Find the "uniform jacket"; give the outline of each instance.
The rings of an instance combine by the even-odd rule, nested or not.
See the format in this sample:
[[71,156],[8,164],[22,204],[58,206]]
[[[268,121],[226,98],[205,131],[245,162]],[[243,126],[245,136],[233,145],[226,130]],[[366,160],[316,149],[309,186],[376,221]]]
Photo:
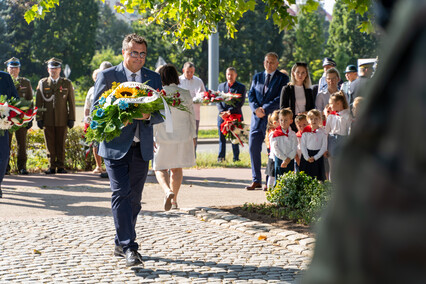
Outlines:
[[68,120],[75,121],[75,102],[74,89],[71,81],[60,76],[57,83],[53,84],[51,78],[44,78],[39,81],[36,94],[36,106],[39,108],[45,109],[45,111],[39,111],[37,115],[37,121],[43,120],[45,126],[55,126],[60,127],[67,126]]
[[19,85],[17,88],[18,93],[20,97],[25,99],[28,100],[32,100],[33,98],[33,92],[32,87],[30,82],[27,78],[23,77],[18,77],[17,79],[19,83]]
[[[158,112],[157,114],[152,114],[150,120],[136,120],[122,129],[121,135],[109,142],[100,142],[98,154],[104,158],[117,160],[123,158],[131,147],[137,126],[139,123],[139,137],[141,142],[140,144],[142,156],[145,161],[148,161],[153,158],[153,129],[152,125],[164,121]],[[123,63],[117,65],[98,73],[95,88],[92,108],[91,113],[94,109],[99,103],[99,99],[104,91],[110,90],[113,82],[121,83],[128,81],[126,75]],[[160,75],[146,68],[142,68],[141,71],[142,83],[146,83],[154,89],[162,89]]]
[[219,113],[224,111],[228,111],[228,110],[233,114],[238,114],[242,115],[242,106],[244,105],[246,94],[246,89],[245,85],[242,84],[237,81],[236,80],[230,89],[227,81],[218,85],[218,91],[222,91],[226,93],[241,94],[242,96],[241,98],[234,106],[228,105],[223,102],[217,103],[217,107],[219,111]]
[[[248,94],[249,102],[250,107],[253,113],[251,121],[251,132],[259,130],[265,132],[267,123],[267,116],[275,110],[279,108],[280,93],[282,89],[289,81],[289,77],[286,75],[276,70],[273,77],[272,77],[265,95],[263,95],[264,84],[266,79],[265,72],[258,73],[254,76],[252,81],[250,90]],[[262,118],[258,118],[255,114],[255,110],[259,107],[263,107],[265,111],[266,116]]]

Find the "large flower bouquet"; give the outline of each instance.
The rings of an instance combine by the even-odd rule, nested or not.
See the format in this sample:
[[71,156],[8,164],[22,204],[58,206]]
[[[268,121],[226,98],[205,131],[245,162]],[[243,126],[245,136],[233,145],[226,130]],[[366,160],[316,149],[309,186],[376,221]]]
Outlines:
[[220,130],[225,137],[226,138],[230,140],[232,144],[242,144],[240,145],[244,147],[244,143],[248,142],[249,135],[248,126],[244,124],[241,120],[241,115],[239,114],[232,114],[221,118],[225,121],[221,124]]
[[127,82],[119,84],[114,82],[111,89],[103,93],[98,104],[92,113],[92,120],[86,134],[86,141],[89,142],[95,141],[99,142],[104,141],[108,142],[121,135],[121,129],[129,123],[132,123],[134,119],[142,118],[143,113],[153,113],[161,110],[165,110],[167,119],[167,113],[170,113],[169,107],[175,107],[181,110],[188,111],[188,109],[183,105],[178,92],[173,94],[166,94],[165,90],[157,91],[145,84],[134,82]]
[[226,104],[231,105],[235,105],[237,101],[242,99],[242,95],[240,94],[227,93],[220,91],[214,91],[211,90],[207,91],[202,94],[201,93],[196,95],[193,99],[193,103],[200,104],[209,105],[207,104],[214,103],[223,102]]
[[32,101],[19,98],[20,99],[15,98],[7,99],[7,97],[1,94],[0,99],[0,135],[4,136],[4,131],[7,130],[13,132],[24,126],[33,119],[33,118],[37,113],[37,107],[33,107]]

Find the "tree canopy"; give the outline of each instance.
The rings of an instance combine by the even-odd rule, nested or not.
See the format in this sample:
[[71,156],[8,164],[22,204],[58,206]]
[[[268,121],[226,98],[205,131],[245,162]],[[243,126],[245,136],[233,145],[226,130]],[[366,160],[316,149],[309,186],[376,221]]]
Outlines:
[[[202,0],[170,0],[166,1],[146,0],[120,0],[120,5],[115,6],[118,12],[137,13],[141,16],[141,21],[147,24],[154,23],[162,25],[165,34],[172,34],[176,39],[176,43],[179,39],[187,49],[199,44],[211,34],[217,31],[217,27],[218,23],[223,22],[227,30],[227,36],[233,38],[237,28],[237,23],[243,16],[246,12],[255,10],[256,0],[224,0],[220,1]],[[272,18],[274,23],[281,31],[287,29],[293,28],[297,22],[297,17],[291,14],[288,9],[290,5],[295,4],[296,0],[279,1],[273,0],[262,0],[266,19]],[[39,0],[38,3],[29,7],[25,15],[25,19],[30,22],[37,18],[42,18],[56,6],[54,5],[59,5],[59,0]],[[371,4],[371,0],[343,0],[349,7],[357,13],[363,15],[369,8]],[[304,9],[312,13],[318,9],[319,2],[315,0],[305,0]],[[360,26],[363,32],[372,30],[372,26],[371,21],[366,20]]]

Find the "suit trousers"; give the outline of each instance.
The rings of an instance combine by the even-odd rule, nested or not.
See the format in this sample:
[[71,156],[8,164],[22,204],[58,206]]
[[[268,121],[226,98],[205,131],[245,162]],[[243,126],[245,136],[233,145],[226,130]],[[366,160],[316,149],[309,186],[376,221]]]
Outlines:
[[[219,151],[218,158],[225,158],[226,154],[226,142],[227,142],[225,137],[221,131],[221,124],[223,121],[222,119],[218,119],[218,123],[219,141]],[[233,160],[235,161],[239,160],[240,149],[239,148],[239,144],[232,144],[233,156]]]
[[9,159],[10,154],[9,141],[9,133],[8,131],[4,131],[4,135],[0,135],[0,186],[4,177]]
[[251,164],[252,172],[252,176],[253,182],[261,183],[262,182],[261,171],[261,158],[262,144],[264,140],[265,136],[265,132],[258,130],[254,131],[250,131],[249,142],[249,148]]
[[[17,166],[18,170],[25,169],[26,169],[27,158],[26,147],[26,143],[27,131],[29,130],[24,127],[22,127],[15,132],[15,135],[17,143]],[[11,147],[11,145],[13,137],[13,133],[9,133],[9,147]],[[10,169],[10,165],[8,165],[9,170]]]
[[147,176],[149,161],[143,161],[139,142],[136,146],[132,146],[123,158],[116,160],[104,158],[105,165],[109,176],[112,193],[112,198],[111,203],[114,222],[116,230],[115,245],[122,246],[123,250],[132,249],[137,250],[139,245],[135,242],[136,236],[135,228],[138,214],[141,210],[141,199],[144,186]]
[[65,168],[65,143],[67,132],[67,126],[46,126],[44,130],[45,141],[47,148],[47,155],[49,159],[50,168]]

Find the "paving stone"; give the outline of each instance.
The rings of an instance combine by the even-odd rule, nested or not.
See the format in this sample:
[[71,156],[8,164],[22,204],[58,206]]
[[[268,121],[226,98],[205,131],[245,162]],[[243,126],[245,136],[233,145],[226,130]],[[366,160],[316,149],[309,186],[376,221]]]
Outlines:
[[[306,268],[310,262],[309,248],[305,245],[299,253],[297,242],[286,241],[285,246],[276,246],[266,241],[260,241],[254,237],[253,231],[268,233],[270,237],[279,235],[275,228],[258,222],[251,222],[236,216],[204,208],[192,208],[173,213],[161,213],[144,212],[139,216],[137,226],[137,239],[143,259],[143,265],[131,268],[126,268],[124,259],[113,256],[115,230],[111,216],[94,216],[90,217],[70,216],[40,219],[0,221],[0,268],[0,283],[30,281],[40,283],[216,283],[280,283],[276,281],[292,281],[299,277],[297,273]],[[235,226],[236,230],[226,228],[224,224]],[[312,240],[306,240],[304,244],[310,245]],[[204,222],[194,215],[206,218]],[[34,249],[38,250],[42,254],[34,254]]]

